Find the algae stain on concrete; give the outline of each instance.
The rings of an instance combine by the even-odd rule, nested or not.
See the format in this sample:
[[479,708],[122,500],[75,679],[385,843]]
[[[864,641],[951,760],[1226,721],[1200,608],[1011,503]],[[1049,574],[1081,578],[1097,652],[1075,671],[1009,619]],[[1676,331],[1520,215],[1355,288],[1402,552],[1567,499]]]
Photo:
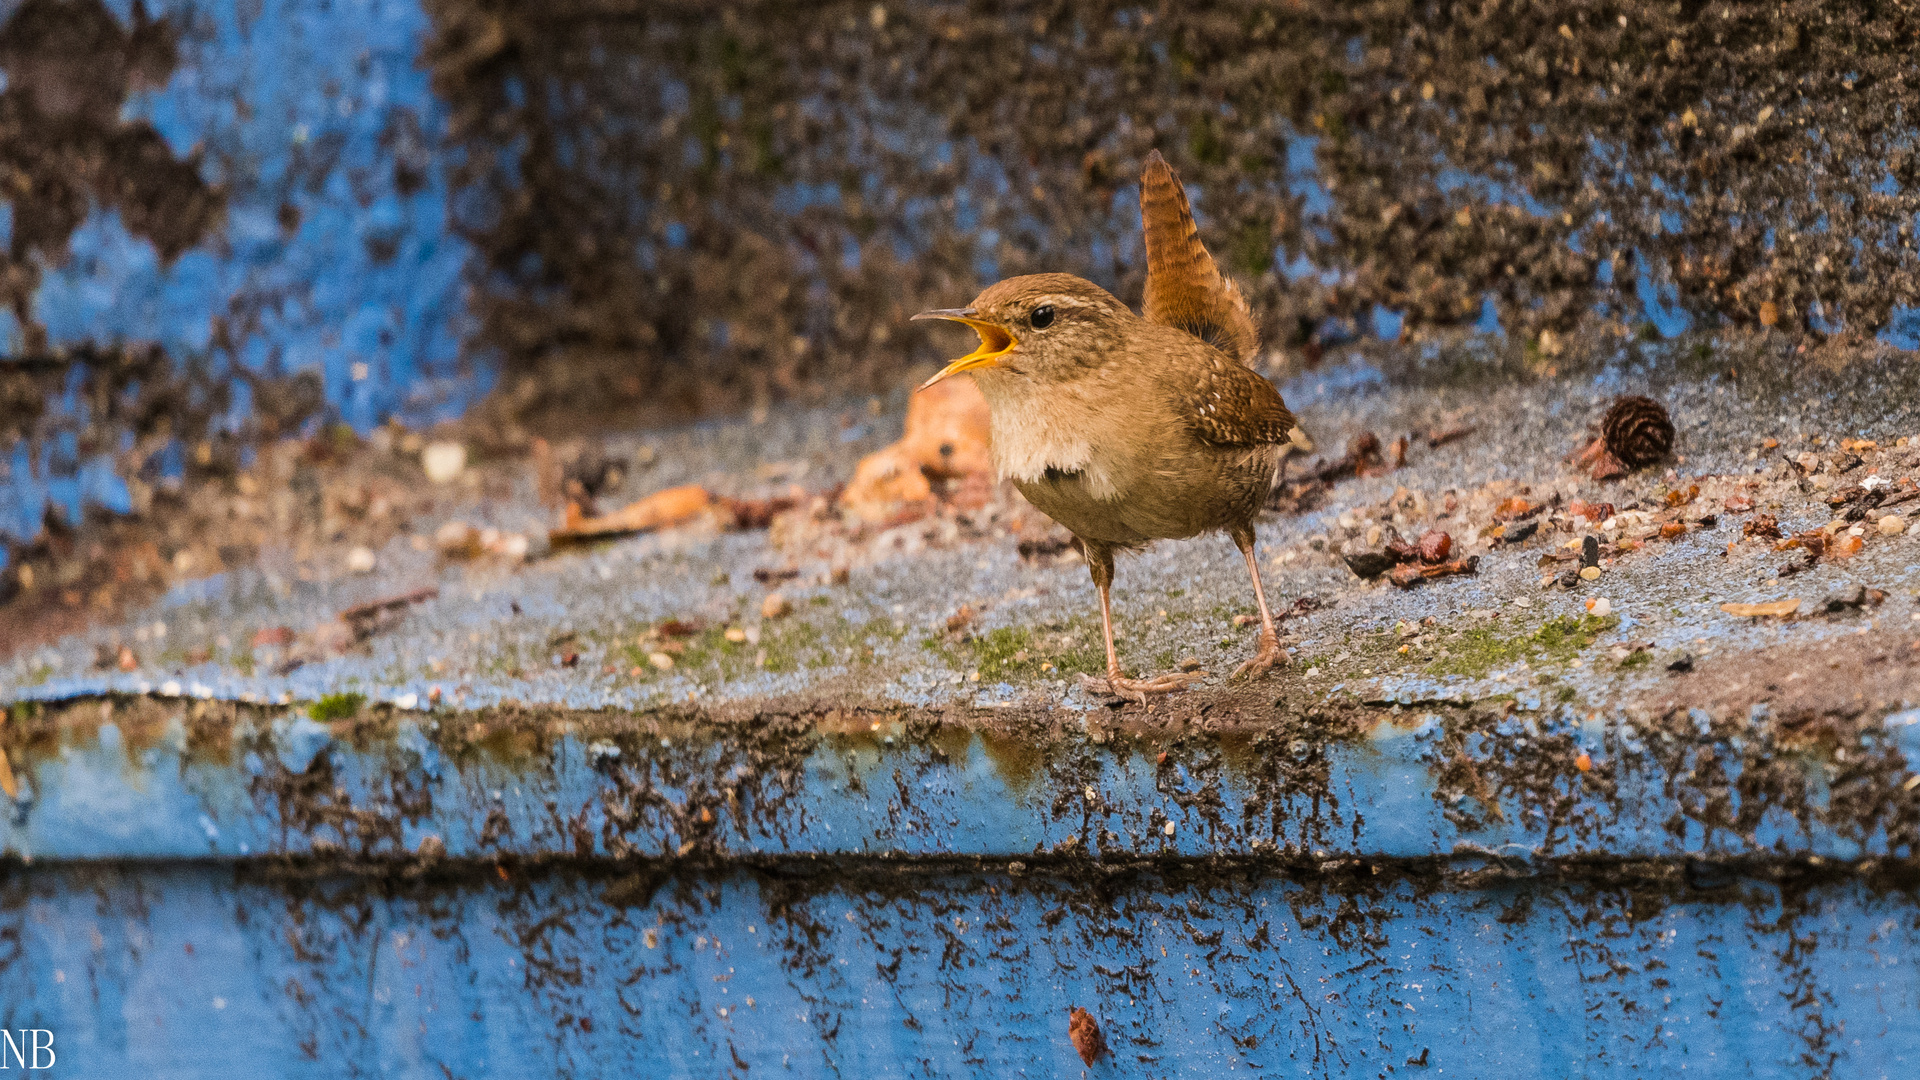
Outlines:
[[364,695],[355,693],[336,693],[323,696],[310,705],[308,711],[310,718],[317,723],[328,723],[333,721],[351,718],[359,712],[366,699]]
[[1506,664],[1540,660],[1567,662],[1594,644],[1600,636],[1618,628],[1618,617],[1577,616],[1562,616],[1549,620],[1531,632],[1504,634],[1490,628],[1470,629],[1443,643],[1447,654],[1429,663],[1428,672],[1478,677]]
[[939,656],[952,668],[978,673],[982,681],[1022,681],[1045,675],[1058,676],[1100,672],[1104,666],[1104,655],[1079,619],[1062,629],[1037,631],[1024,625],[999,627],[956,640],[935,636],[923,639],[922,648]]
[[982,728],[975,733],[980,742],[981,749],[1012,793],[1021,794],[1034,790],[1044,773],[1048,754],[1046,749],[1039,741],[1016,732],[1011,733]]
[[819,629],[810,623],[799,621],[773,625],[770,629],[763,628],[761,644],[766,656],[765,667],[767,671],[778,674],[792,673],[801,669],[825,666],[831,659],[823,655],[821,647],[825,637]]

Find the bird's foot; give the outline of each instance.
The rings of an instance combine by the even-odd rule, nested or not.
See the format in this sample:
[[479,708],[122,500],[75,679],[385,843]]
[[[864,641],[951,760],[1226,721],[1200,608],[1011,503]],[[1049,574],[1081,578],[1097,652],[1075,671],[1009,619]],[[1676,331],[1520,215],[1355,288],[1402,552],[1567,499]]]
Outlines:
[[1183,691],[1204,678],[1204,672],[1184,672],[1170,673],[1146,679],[1134,679],[1111,671],[1106,678],[1082,676],[1082,686],[1091,693],[1116,696],[1144,705],[1149,694],[1165,694]]
[[1290,665],[1291,659],[1278,638],[1262,631],[1256,654],[1237,668],[1232,677],[1233,680],[1253,680],[1263,676],[1276,666],[1283,667]]

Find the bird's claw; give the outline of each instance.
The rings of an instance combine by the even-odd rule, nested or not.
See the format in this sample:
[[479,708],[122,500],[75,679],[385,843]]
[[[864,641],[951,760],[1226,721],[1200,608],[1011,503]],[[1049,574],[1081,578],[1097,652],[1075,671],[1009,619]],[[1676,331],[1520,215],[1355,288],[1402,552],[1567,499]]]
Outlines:
[[1238,667],[1230,679],[1251,681],[1263,676],[1276,666],[1283,667],[1290,665],[1292,657],[1282,648],[1278,638],[1262,633],[1256,654]]
[[1092,693],[1116,696],[1144,705],[1149,694],[1167,694],[1186,690],[1203,679],[1205,672],[1177,672],[1144,679],[1135,679],[1112,673],[1103,678],[1083,676],[1083,687]]

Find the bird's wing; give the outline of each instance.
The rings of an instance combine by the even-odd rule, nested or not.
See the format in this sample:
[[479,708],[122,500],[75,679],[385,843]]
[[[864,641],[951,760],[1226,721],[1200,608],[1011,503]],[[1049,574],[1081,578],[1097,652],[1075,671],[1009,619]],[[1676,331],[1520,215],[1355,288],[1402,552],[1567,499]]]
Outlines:
[[1216,360],[1196,378],[1181,384],[1179,410],[1187,419],[1197,439],[1220,447],[1243,447],[1292,444],[1304,447],[1310,444],[1276,388],[1265,377],[1238,365]]
[[1148,320],[1187,331],[1244,363],[1251,363],[1260,343],[1249,305],[1236,286],[1222,274],[1199,238],[1191,207],[1177,176],[1157,150],[1149,152],[1141,183],[1141,209],[1148,267],[1143,314]]

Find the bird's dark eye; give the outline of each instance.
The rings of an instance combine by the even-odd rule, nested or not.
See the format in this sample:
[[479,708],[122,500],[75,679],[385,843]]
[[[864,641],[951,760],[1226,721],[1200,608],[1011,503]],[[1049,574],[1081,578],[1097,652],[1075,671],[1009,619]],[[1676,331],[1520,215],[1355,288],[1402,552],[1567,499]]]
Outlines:
[[1053,323],[1055,316],[1055,309],[1050,305],[1042,305],[1034,309],[1030,315],[1030,324],[1035,330],[1044,329]]

